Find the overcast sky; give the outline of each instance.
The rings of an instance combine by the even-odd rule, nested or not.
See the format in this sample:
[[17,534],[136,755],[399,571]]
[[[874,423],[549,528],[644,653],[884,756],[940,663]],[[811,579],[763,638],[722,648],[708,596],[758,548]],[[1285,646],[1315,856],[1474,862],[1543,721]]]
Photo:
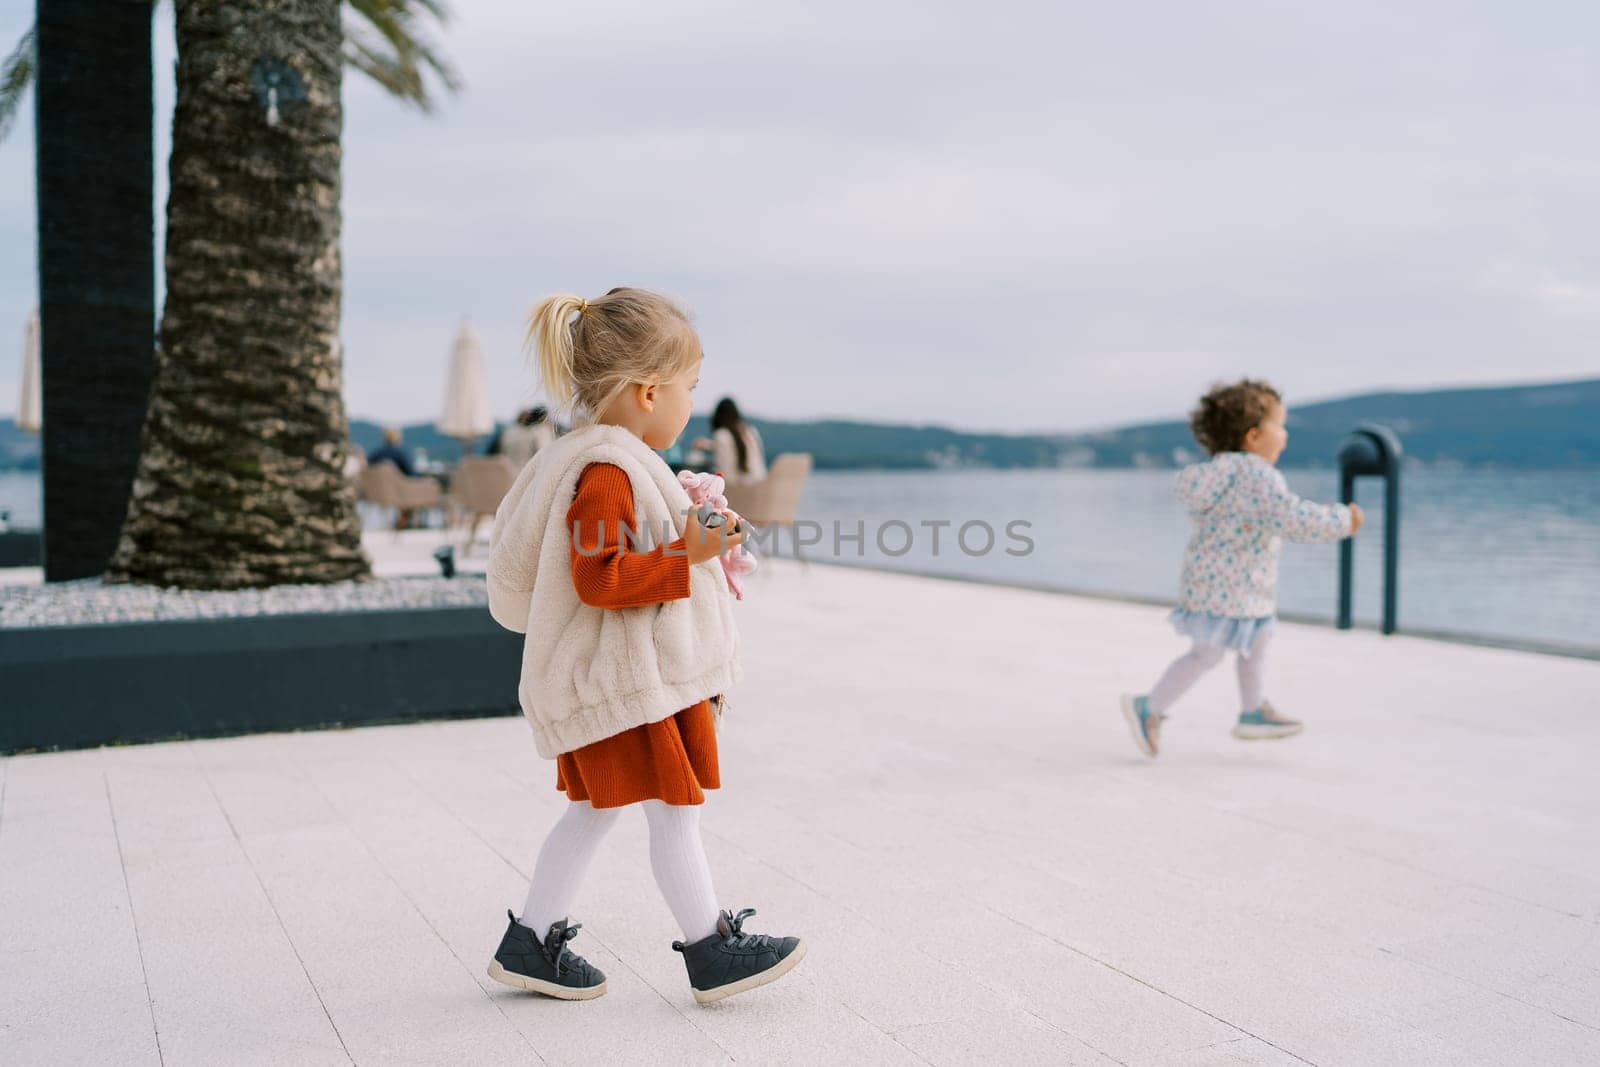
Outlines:
[[[535,392],[518,344],[529,305],[553,289],[595,295],[623,283],[677,294],[694,312],[707,350],[700,407],[729,391],[756,415],[924,421],[987,429],[1072,429],[1178,415],[1211,379],[1248,373],[1273,378],[1294,401],[1383,387],[1532,380],[1600,374],[1600,6],[1590,2],[1379,2],[885,3],[458,0],[443,43],[468,83],[432,117],[403,109],[354,76],[345,84],[345,388],[351,415],[406,422],[435,416],[451,334],[464,313],[483,334],[497,412],[507,415]],[[14,409],[21,321],[36,299],[31,116],[24,116],[0,149],[0,412]],[[156,26],[158,198],[164,203],[174,55],[169,7]],[[0,37],[7,52],[31,16],[31,3],[0,7]]]

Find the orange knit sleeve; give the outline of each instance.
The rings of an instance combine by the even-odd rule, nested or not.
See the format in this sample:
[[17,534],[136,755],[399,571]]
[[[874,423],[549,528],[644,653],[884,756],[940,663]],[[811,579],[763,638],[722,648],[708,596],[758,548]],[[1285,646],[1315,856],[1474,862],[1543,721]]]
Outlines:
[[624,541],[624,529],[632,529],[635,521],[633,490],[626,471],[614,464],[593,463],[581,473],[567,519],[568,531],[576,531],[572,542],[571,561],[574,584],[580,599],[590,606],[611,609],[638,607],[690,596],[690,570],[682,539],[643,553]]

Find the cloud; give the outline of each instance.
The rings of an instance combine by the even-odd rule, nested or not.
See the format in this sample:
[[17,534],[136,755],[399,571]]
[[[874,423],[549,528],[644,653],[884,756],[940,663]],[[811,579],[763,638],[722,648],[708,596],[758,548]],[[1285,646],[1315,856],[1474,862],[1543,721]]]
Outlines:
[[[352,412],[396,419],[431,415],[457,317],[472,314],[484,337],[494,395],[507,412],[533,388],[519,349],[521,316],[542,293],[644,283],[676,293],[695,309],[707,348],[706,401],[731,390],[756,414],[882,417],[985,427],[1065,428],[1177,414],[1211,378],[1248,372],[1272,377],[1296,399],[1370,388],[1592,373],[1593,248],[1600,245],[1600,219],[1592,213],[1600,76],[1585,49],[1600,27],[1592,5],[1545,2],[1537,15],[1423,0],[1399,7],[1368,0],[1334,7],[1234,1],[1211,4],[902,3],[537,5],[477,0],[442,39],[468,84],[432,118],[404,111],[358,80],[347,83],[345,160],[346,390]],[[17,306],[26,256],[0,257],[0,316]],[[0,193],[0,227],[17,228],[17,204]]]

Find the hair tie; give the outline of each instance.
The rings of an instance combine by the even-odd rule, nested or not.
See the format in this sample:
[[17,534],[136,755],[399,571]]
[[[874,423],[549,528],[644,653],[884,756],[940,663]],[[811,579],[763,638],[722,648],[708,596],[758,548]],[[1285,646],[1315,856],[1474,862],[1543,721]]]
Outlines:
[[578,308],[578,312],[581,316],[588,311],[589,307],[587,300],[580,298],[580,302]]

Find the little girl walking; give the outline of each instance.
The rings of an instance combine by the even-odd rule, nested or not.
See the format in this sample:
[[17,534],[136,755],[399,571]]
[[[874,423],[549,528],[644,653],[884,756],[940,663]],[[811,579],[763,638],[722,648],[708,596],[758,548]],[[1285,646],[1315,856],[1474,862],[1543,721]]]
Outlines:
[[1231,650],[1236,653],[1241,712],[1232,734],[1241,739],[1279,739],[1299,733],[1303,724],[1276,712],[1264,697],[1264,661],[1274,626],[1277,574],[1282,541],[1317,542],[1351,537],[1363,524],[1358,505],[1321,505],[1295,496],[1276,464],[1287,444],[1286,411],[1278,392],[1266,382],[1248,379],[1211,389],[1190,416],[1194,437],[1213,458],[1182,470],[1177,481],[1178,498],[1188,508],[1194,528],[1184,558],[1180,604],[1170,617],[1175,629],[1192,640],[1192,648],[1169,665],[1147,695],[1124,694],[1121,707],[1141,751],[1152,757],[1158,753],[1160,728],[1171,705]]
[[743,540],[742,531],[692,512],[688,494],[655,450],[670,448],[687,423],[702,360],[700,341],[683,312],[658,293],[621,287],[593,300],[558,294],[539,303],[528,327],[547,394],[577,415],[578,428],[542,448],[522,472],[496,513],[488,572],[489,609],[499,623],[526,636],[518,696],[541,756],[556,760],[556,786],[570,801],[541,848],[521,916],[513,915],[488,973],[508,985],[563,999],[590,1000],[606,992],[605,976],[567,947],[580,927],[568,920],[584,874],[604,836],[626,806],[640,805],[648,821],[652,872],[685,937],[671,946],[682,953],[695,999],[704,1004],[771,982],[796,966],[806,951],[802,941],[743,932],[750,908],[736,914],[719,908],[698,825],[705,790],[719,787],[715,709],[740,674],[732,595],[715,557]]

